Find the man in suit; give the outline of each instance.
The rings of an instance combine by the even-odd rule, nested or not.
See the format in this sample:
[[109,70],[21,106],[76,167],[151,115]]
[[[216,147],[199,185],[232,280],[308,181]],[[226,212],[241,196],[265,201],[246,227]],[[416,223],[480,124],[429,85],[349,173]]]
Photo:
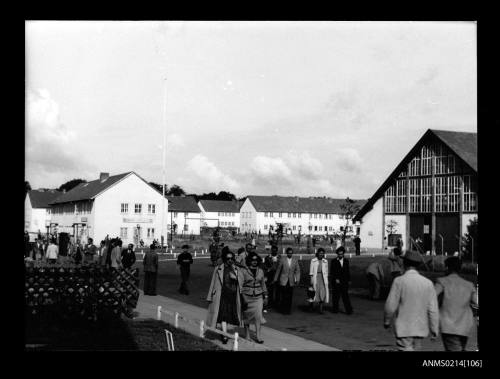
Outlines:
[[339,313],[339,301],[341,296],[346,314],[351,315],[353,311],[348,292],[348,289],[350,281],[350,273],[349,262],[347,258],[344,258],[345,248],[342,246],[336,249],[337,258],[332,260],[330,270],[333,294],[332,295],[332,313]]
[[190,267],[193,262],[192,254],[188,252],[189,246],[187,245],[182,245],[183,252],[177,257],[177,265],[179,266],[181,275],[181,284],[178,292],[182,294],[189,295],[189,290],[187,284],[190,274]]
[[[274,306],[278,303],[278,298],[276,289],[276,285],[274,283],[274,279],[279,263],[280,259],[278,255],[278,246],[274,245],[271,248],[271,253],[265,257],[264,262],[264,269],[266,277],[266,281],[268,293],[268,304],[266,308],[270,308]],[[263,311],[266,312],[266,309]]]
[[156,287],[158,267],[158,255],[155,250],[156,246],[152,244],[149,251],[145,254],[143,262],[145,278],[144,279],[144,295],[156,296]]
[[471,331],[474,325],[474,321],[472,309],[478,309],[478,304],[477,293],[474,284],[460,277],[459,275],[461,263],[458,257],[448,257],[445,262],[448,271],[448,275],[437,279],[435,286],[437,296],[442,296],[439,319],[441,335],[444,347],[446,351],[465,351],[466,344]]
[[439,313],[436,293],[432,281],[419,274],[416,269],[423,261],[420,253],[413,251],[407,251],[403,258],[403,262],[405,270],[404,274],[395,278],[392,284],[391,289],[385,304],[384,319],[384,328],[389,328],[394,317],[394,323],[397,347],[401,351],[412,351],[421,349],[422,338],[427,337],[430,330],[432,341],[437,337],[439,325]]
[[293,258],[293,249],[289,246],[286,250],[286,256],[281,259],[278,265],[274,278],[274,283],[279,282],[280,289],[281,307],[280,307],[283,314],[291,314],[292,301],[293,295],[293,288],[300,283],[300,267],[297,260]]

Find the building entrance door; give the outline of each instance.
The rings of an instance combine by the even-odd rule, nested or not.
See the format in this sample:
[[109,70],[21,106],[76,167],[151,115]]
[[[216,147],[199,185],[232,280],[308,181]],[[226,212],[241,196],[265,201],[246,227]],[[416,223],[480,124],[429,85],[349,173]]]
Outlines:
[[430,213],[429,215],[425,214],[426,215],[410,215],[410,236],[415,242],[419,247],[420,252],[424,253],[432,250],[432,240],[431,236],[432,230],[432,219]]
[[437,254],[447,253],[448,255],[452,255],[459,250],[459,218],[458,214],[440,214],[436,216],[436,250]]

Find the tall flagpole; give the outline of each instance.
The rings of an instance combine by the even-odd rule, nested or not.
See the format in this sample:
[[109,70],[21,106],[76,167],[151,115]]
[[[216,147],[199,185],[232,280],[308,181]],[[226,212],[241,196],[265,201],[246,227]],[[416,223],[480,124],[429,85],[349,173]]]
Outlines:
[[161,232],[162,240],[162,248],[164,241],[167,239],[164,237],[165,227],[165,215],[166,211],[165,206],[165,193],[166,171],[166,128],[166,112],[167,106],[166,108],[167,98],[167,82],[165,76],[164,81],[164,86],[163,109],[163,133],[162,156],[162,189],[163,194],[162,199],[162,228]]

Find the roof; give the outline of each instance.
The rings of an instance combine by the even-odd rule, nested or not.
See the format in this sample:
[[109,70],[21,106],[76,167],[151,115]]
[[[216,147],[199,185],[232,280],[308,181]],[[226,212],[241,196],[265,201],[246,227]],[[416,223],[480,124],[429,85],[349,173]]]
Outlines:
[[69,191],[63,194],[50,204],[55,204],[79,201],[93,199],[102,192],[120,181],[129,175],[134,174],[142,180],[149,186],[157,192],[160,193],[159,191],[148,183],[142,178],[134,172],[130,171],[122,174],[111,176],[101,182],[101,180],[99,179],[85,183],[80,184]]
[[206,212],[224,212],[239,213],[241,206],[244,202],[237,201],[233,201],[211,200],[200,200],[201,205]]
[[[342,214],[341,204],[345,204],[346,199],[341,199],[310,197],[306,198],[302,197],[263,196],[248,196],[249,201],[251,201],[256,210],[260,212],[283,212],[306,213],[321,213]],[[355,200],[358,205],[363,206],[366,200]]]
[[49,202],[50,203],[63,194],[64,193],[56,190],[43,191],[37,190],[30,190],[29,195],[32,208],[50,208]]
[[182,212],[196,213],[200,213],[200,210],[198,206],[194,197],[190,196],[165,196],[169,203],[168,208],[169,211]]
[[405,168],[407,164],[414,156],[424,143],[431,139],[435,140],[438,139],[457,155],[462,161],[470,167],[473,171],[477,173],[477,133],[466,132],[446,131],[442,130],[428,129],[416,144],[408,153],[368,201],[360,210],[354,218],[355,221],[360,220],[368,211],[372,209],[373,205],[383,194],[388,187],[392,184],[392,180]]

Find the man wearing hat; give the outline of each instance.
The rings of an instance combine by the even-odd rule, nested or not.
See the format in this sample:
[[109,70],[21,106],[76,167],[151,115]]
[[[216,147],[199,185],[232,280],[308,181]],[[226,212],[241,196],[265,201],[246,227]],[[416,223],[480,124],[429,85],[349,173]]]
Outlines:
[[448,271],[448,275],[437,279],[435,286],[437,296],[442,296],[439,319],[441,335],[444,347],[446,351],[465,351],[468,338],[474,325],[473,309],[477,310],[478,306],[477,292],[474,284],[464,279],[459,276],[461,265],[460,258],[452,256],[446,259],[445,264]]
[[177,257],[177,265],[179,266],[181,275],[181,284],[179,289],[179,293],[189,295],[189,291],[187,285],[187,281],[189,280],[190,270],[190,266],[193,262],[192,255],[188,252],[189,246],[187,245],[182,245],[183,252]]
[[403,258],[403,263],[405,271],[403,275],[395,278],[392,284],[391,289],[385,304],[384,319],[384,328],[389,328],[394,317],[394,324],[397,346],[400,351],[412,351],[421,349],[422,339],[428,336],[430,331],[432,341],[437,337],[439,325],[439,313],[436,293],[433,282],[418,273],[417,269],[423,261],[422,255],[415,251],[407,251]]

